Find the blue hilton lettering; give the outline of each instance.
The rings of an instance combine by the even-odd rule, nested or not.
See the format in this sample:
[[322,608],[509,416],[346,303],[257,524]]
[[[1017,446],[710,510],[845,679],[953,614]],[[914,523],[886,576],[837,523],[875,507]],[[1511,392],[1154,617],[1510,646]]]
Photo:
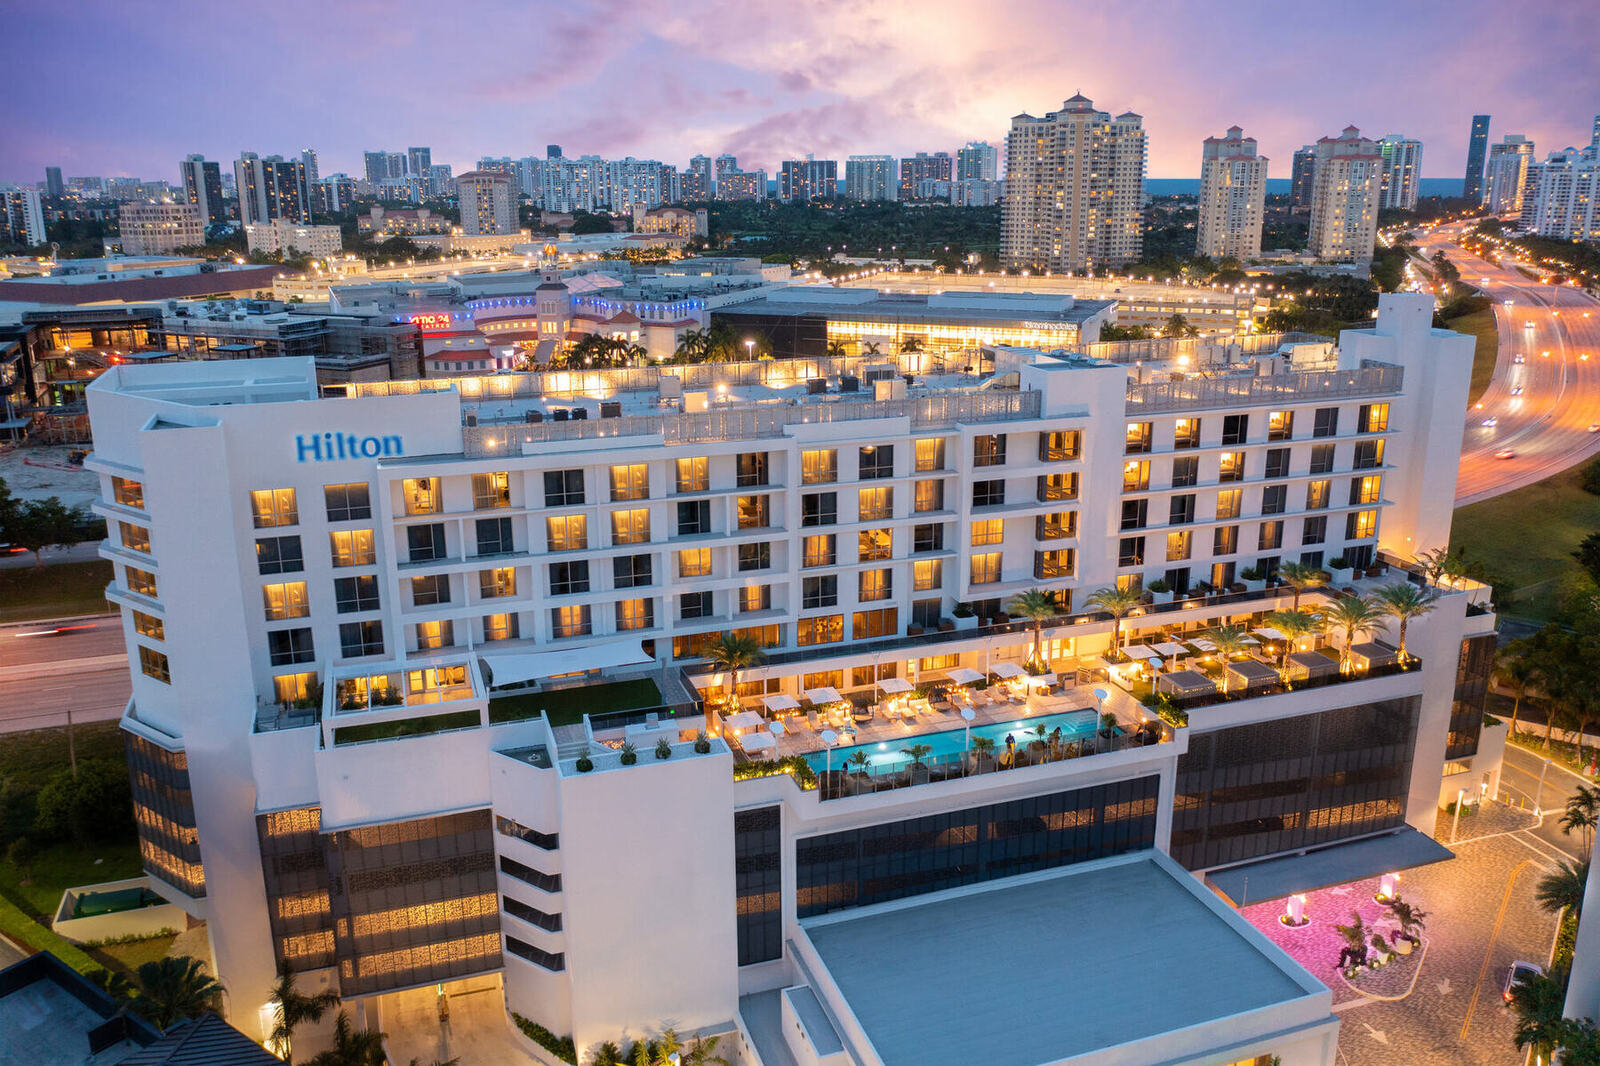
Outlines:
[[297,435],[295,439],[297,462],[315,462],[403,456],[404,450],[401,435],[366,436],[329,432],[319,434]]

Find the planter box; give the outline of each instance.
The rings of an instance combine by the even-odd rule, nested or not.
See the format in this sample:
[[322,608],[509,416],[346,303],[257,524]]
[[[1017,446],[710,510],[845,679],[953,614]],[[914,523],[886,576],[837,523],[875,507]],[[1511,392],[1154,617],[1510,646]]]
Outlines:
[[972,630],[978,628],[980,620],[975,616],[968,617],[955,617],[953,621],[955,630]]
[[1353,568],[1341,568],[1329,567],[1330,579],[1330,584],[1337,585],[1346,585],[1351,583],[1354,573]]
[[1163,604],[1173,602],[1177,594],[1171,590],[1166,592],[1152,592],[1153,602],[1157,604]]
[[1247,592],[1260,592],[1265,590],[1267,582],[1264,578],[1257,580],[1244,580],[1243,583]]

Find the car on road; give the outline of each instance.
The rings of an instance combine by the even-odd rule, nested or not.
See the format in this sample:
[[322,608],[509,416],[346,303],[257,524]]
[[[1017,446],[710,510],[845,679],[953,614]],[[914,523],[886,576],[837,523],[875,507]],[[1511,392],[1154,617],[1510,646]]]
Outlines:
[[1503,301],[1505,307],[1510,308],[1514,306],[1514,299],[1508,298]]
[[1512,396],[1521,396],[1523,393],[1524,387],[1521,385],[1512,386],[1511,393]]
[[1514,458],[1516,454],[1513,448],[1504,448],[1494,453],[1495,458],[1499,460],[1508,460]]
[[1524,329],[1530,331],[1535,330],[1535,323],[1531,320],[1525,320],[1524,325]]
[[1494,428],[1497,424],[1497,417],[1491,416],[1482,420],[1481,425],[1485,428]]
[[1522,353],[1518,353],[1514,355],[1513,361],[1515,365],[1521,365],[1525,363],[1525,355]]
[[1587,432],[1591,433],[1600,433],[1600,423],[1596,423],[1594,424],[1590,424],[1587,428]]
[[1507,971],[1503,986],[1503,998],[1509,1004],[1513,998],[1513,990],[1516,984],[1530,982],[1533,978],[1544,976],[1544,968],[1534,963],[1520,960],[1512,963]]

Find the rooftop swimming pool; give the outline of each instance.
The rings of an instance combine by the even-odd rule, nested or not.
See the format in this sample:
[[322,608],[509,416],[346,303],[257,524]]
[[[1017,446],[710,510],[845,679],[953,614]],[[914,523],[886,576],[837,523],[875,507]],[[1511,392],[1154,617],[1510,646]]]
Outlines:
[[[956,729],[934,733],[907,735],[901,739],[838,747],[832,751],[831,767],[845,770],[847,761],[860,750],[868,754],[871,773],[889,773],[903,768],[912,761],[903,750],[917,744],[930,746],[933,751],[924,758],[932,759],[961,754],[967,747],[967,729]],[[1037,739],[1037,730],[1042,725],[1049,734],[1060,728],[1062,740],[1075,740],[1093,735],[1098,727],[1098,712],[1093,707],[974,726],[969,731],[972,738],[986,737],[994,740],[997,752],[1004,752],[1007,736],[1011,736],[1019,748]],[[827,751],[818,751],[804,756],[814,770],[821,772],[830,764]]]

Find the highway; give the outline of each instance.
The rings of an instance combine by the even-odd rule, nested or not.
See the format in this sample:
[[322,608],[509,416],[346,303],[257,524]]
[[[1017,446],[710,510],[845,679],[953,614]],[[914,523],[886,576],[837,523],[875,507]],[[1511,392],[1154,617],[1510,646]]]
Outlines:
[[[1458,475],[1457,506],[1478,502],[1544,479],[1600,453],[1600,433],[1589,433],[1590,425],[1600,425],[1600,303],[1577,288],[1536,283],[1518,272],[1509,258],[1497,265],[1464,251],[1456,242],[1474,222],[1450,223],[1419,234],[1418,246],[1428,258],[1441,249],[1459,270],[1463,282],[1478,287],[1492,298],[1500,340],[1494,379],[1469,417]],[[1513,454],[1509,459],[1496,456],[1508,448]],[[1482,424],[1488,417],[1497,420],[1493,427]]]
[[120,620],[115,614],[54,621],[20,623],[0,626],[0,734],[66,724],[69,707],[76,723],[119,719],[132,692]]

